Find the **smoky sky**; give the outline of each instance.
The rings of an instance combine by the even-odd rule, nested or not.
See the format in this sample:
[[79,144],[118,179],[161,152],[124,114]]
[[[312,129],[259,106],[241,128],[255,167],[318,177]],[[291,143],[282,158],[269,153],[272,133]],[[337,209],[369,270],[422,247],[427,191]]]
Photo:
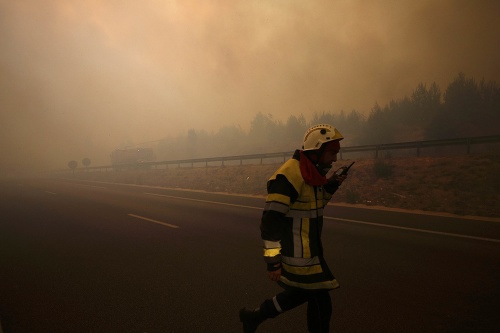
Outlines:
[[272,114],[275,119],[285,121],[291,115],[304,115],[308,120],[316,113],[356,110],[367,115],[376,102],[381,105],[410,94],[419,83],[430,84],[436,81],[443,90],[460,72],[478,79],[498,81],[500,77],[499,24],[500,2],[493,0],[383,0],[365,1],[361,0],[317,1],[288,0],[166,1],[31,0],[20,1],[0,0],[0,144],[3,168],[18,168],[25,165],[47,168],[65,167],[69,160],[90,157],[93,165],[108,164],[110,151],[121,146],[185,134],[189,129],[213,131],[233,124],[247,130],[256,113]]

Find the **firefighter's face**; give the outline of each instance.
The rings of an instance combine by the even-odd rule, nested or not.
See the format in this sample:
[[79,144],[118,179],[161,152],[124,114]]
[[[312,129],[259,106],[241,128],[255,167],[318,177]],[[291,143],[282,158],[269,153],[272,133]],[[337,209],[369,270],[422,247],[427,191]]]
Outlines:
[[337,155],[340,149],[340,145],[338,140],[330,142],[328,142],[319,160],[319,164],[324,165],[330,165],[335,162],[337,161]]

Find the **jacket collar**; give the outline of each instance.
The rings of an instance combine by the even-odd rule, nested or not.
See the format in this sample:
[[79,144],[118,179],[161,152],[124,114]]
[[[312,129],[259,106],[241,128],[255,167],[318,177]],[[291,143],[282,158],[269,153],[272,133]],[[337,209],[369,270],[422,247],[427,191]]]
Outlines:
[[302,150],[296,150],[292,158],[299,160],[301,174],[304,180],[308,185],[315,186],[319,186],[327,184],[329,182],[325,176],[321,175],[317,168],[310,159],[306,156]]

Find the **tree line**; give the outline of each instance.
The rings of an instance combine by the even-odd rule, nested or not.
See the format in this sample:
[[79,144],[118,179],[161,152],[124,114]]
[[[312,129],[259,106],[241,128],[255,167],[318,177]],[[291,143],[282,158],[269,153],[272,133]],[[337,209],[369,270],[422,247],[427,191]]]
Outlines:
[[409,96],[391,101],[382,107],[377,102],[367,116],[355,110],[349,111],[315,113],[309,120],[303,115],[290,115],[286,121],[277,120],[270,114],[257,113],[251,122],[249,130],[245,131],[238,125],[225,126],[212,133],[202,130],[189,129],[185,135],[160,140],[155,148],[157,159],[162,160],[184,159],[292,151],[298,147],[303,134],[310,126],[320,123],[328,123],[337,127],[346,138],[343,143],[346,146],[469,137],[500,134],[498,127],[500,123],[500,89],[496,82],[483,79],[479,81],[460,72],[455,79],[447,86],[443,93],[437,84],[433,83],[429,86],[420,82]]

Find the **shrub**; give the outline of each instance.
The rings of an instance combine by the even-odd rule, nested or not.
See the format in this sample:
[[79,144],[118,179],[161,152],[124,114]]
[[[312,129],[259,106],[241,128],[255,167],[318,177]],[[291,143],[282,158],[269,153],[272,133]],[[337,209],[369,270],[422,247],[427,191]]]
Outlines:
[[377,178],[390,178],[394,173],[394,166],[385,160],[377,159],[374,164],[373,167],[374,174],[375,174]]
[[355,191],[351,189],[347,189],[345,194],[346,200],[347,203],[354,204],[361,202],[361,198],[359,194]]

